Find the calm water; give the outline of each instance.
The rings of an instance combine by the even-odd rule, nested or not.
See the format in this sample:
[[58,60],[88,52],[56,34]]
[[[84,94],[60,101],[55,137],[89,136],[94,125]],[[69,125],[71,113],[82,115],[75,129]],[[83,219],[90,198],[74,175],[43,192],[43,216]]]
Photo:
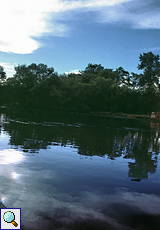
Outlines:
[[160,168],[159,164],[160,160],[160,141],[159,124],[154,124],[147,120],[105,117],[89,115],[68,113],[49,113],[45,111],[11,111],[0,108],[0,192],[1,202],[8,208],[22,208],[22,224],[25,230],[50,230],[54,229],[59,230],[74,230],[133,229],[160,229]]

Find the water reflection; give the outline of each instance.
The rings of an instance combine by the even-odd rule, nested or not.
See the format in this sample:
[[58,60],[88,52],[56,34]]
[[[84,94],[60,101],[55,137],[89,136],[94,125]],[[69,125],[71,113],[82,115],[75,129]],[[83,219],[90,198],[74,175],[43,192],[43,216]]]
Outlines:
[[5,149],[1,151],[0,152],[0,164],[2,165],[9,164],[18,163],[24,160],[24,157],[22,153],[18,151],[16,151],[12,149]]
[[47,149],[53,146],[68,146],[78,149],[78,154],[86,156],[91,156],[95,155],[103,157],[106,156],[112,160],[122,157],[125,159],[134,159],[134,162],[128,162],[129,171],[128,175],[132,181],[139,181],[142,179],[147,179],[149,173],[155,173],[157,165],[159,150],[159,144],[160,140],[159,135],[159,123],[156,124],[152,122],[150,123],[151,131],[148,127],[143,125],[142,129],[132,128],[136,121],[130,123],[131,128],[123,126],[123,123],[118,122],[118,129],[110,125],[110,122],[116,122],[112,119],[109,119],[107,123],[95,126],[88,124],[78,125],[73,123],[69,125],[62,122],[46,122],[40,123],[32,122],[24,122],[10,119],[10,124],[8,118],[3,114],[1,114],[1,121],[3,121],[3,126],[5,130],[10,136],[9,144],[12,149],[20,147],[25,153],[38,153],[40,149]]
[[0,146],[0,176],[1,186],[0,193],[1,201],[8,207],[22,207],[22,219],[25,229],[29,230],[44,229],[93,229],[118,229],[126,230],[133,229],[157,229],[160,210],[159,183],[158,159],[159,149],[159,134],[158,125],[150,125],[150,121],[128,120],[98,117],[83,117],[79,123],[76,119],[64,118],[55,118],[53,120],[43,122],[39,120],[33,120],[18,118],[2,114]]

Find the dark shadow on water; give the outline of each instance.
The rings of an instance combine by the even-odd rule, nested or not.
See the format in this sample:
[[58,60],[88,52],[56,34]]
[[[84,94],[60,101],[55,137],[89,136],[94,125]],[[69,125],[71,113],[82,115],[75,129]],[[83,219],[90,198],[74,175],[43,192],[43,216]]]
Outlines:
[[81,229],[86,230],[107,230],[105,229],[111,230],[115,230],[115,227],[114,227],[110,225],[105,222],[96,220],[86,220],[84,221],[77,221],[73,224],[71,224],[67,226],[66,225],[66,230],[83,230]]
[[160,215],[155,215],[142,212],[139,208],[132,206],[131,206],[124,204],[119,203],[115,203],[110,205],[107,210],[103,210],[103,212],[112,218],[116,218],[114,219],[122,226],[126,227],[126,229],[143,230],[156,230],[160,229]]
[[43,222],[41,226],[26,228],[22,230],[30,230],[35,229],[43,230],[41,229],[50,230],[156,230],[160,229],[160,215],[155,215],[146,213],[142,211],[138,208],[133,205],[132,206],[121,203],[114,203],[101,210],[100,218],[95,218],[91,216],[84,218],[86,217],[80,218],[82,217],[74,218],[74,214],[69,219],[67,213],[63,216],[58,214],[51,217],[43,212],[39,212],[38,217],[42,218]]
[[[131,214],[127,214],[126,216],[120,217],[119,216],[119,220],[115,220],[113,219],[114,224],[112,225],[108,223],[106,222],[108,221],[102,221],[98,219],[94,219],[78,220],[68,224],[64,222],[59,221],[52,219],[48,219],[48,217],[45,218],[43,215],[43,217],[46,221],[46,226],[43,226],[45,227],[38,229],[41,230],[45,228],[45,230],[156,230],[160,229],[160,215],[151,215],[143,213],[139,214],[135,213]],[[33,228],[26,229],[26,228],[22,230],[30,230]]]

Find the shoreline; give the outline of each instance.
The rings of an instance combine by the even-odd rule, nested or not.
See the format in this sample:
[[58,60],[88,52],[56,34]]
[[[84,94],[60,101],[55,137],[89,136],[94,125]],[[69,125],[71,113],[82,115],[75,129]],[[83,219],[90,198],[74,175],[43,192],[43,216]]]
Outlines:
[[[105,116],[106,115],[108,117],[130,118],[136,118],[151,119],[151,115],[142,114],[144,115],[136,114],[120,113],[121,112],[115,113],[117,112],[109,112],[93,111],[84,112],[78,111],[70,111],[60,110],[56,110],[56,112],[61,112],[78,113],[87,114],[96,115],[103,116],[101,115]],[[34,110],[33,108],[29,108],[17,107],[19,108],[14,107],[14,109],[24,109],[25,112],[25,109]],[[0,109],[11,109],[11,107],[9,106],[0,106]],[[44,108],[45,109],[41,108],[36,109],[38,112],[38,110],[41,111],[45,111],[49,112],[51,110],[48,110]],[[51,111],[54,112],[54,110]],[[156,120],[158,120],[157,118]]]
[[151,115],[143,115],[133,114],[119,113],[105,112],[91,112],[91,114],[104,115],[106,115],[110,117],[114,117],[125,118],[140,118],[147,119],[151,119]]

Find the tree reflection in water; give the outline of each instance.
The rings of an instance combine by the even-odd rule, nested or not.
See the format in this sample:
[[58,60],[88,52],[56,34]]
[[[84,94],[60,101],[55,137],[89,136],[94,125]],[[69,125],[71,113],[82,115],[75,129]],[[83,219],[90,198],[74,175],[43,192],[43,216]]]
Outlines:
[[27,153],[38,153],[40,149],[46,149],[52,146],[70,146],[78,149],[78,154],[88,156],[96,155],[102,157],[107,157],[112,160],[118,158],[127,159],[131,159],[136,162],[128,162],[129,171],[128,175],[131,181],[139,181],[143,179],[147,179],[149,173],[155,173],[157,165],[157,156],[159,153],[159,146],[160,142],[159,133],[159,123],[150,122],[150,128],[149,125],[149,121],[143,122],[143,120],[133,120],[109,118],[105,117],[106,118],[99,117],[95,118],[87,117],[83,118],[83,123],[79,123],[78,120],[54,120],[54,122],[48,121],[44,122],[40,121],[28,121],[21,119],[13,119],[7,115],[1,114],[0,123],[1,127],[0,128],[6,131],[10,137],[9,145],[13,148],[20,148]]

